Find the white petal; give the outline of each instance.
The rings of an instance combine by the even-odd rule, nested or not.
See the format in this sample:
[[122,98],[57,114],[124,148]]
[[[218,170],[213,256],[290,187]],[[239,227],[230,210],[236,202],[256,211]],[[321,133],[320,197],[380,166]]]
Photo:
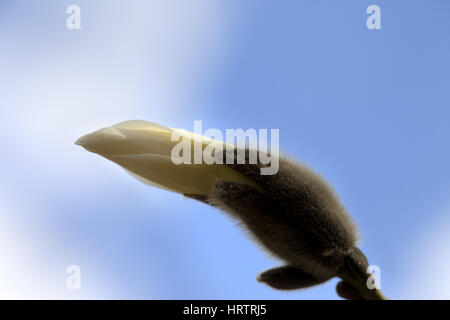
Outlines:
[[252,181],[238,172],[225,165],[217,164],[183,164],[177,165],[172,162],[171,153],[173,147],[180,141],[171,141],[171,134],[175,131],[181,135],[186,136],[198,141],[202,141],[204,147],[215,140],[194,134],[185,130],[168,128],[154,123],[136,120],[119,123],[109,128],[104,128],[80,138],[75,142],[90,151],[97,153],[121,166],[140,180],[148,184],[183,194],[207,195],[218,181],[232,181],[246,184],[255,185]]

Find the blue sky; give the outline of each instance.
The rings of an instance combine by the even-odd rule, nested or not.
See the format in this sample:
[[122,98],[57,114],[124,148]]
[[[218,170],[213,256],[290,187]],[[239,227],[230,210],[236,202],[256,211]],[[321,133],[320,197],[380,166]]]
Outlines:
[[[281,1],[275,5],[273,1],[2,1],[0,5],[0,131],[2,153],[0,183],[0,271],[0,298],[267,299],[336,299],[335,280],[311,289],[287,293],[275,291],[255,281],[257,273],[280,264],[263,252],[223,213],[180,196],[139,183],[119,167],[72,144],[81,135],[124,120],[141,119],[192,130],[194,120],[202,120],[204,128],[279,128],[281,149],[315,168],[329,180],[360,227],[362,236],[361,247],[372,263],[381,267],[382,290],[391,298],[450,298],[450,255],[450,202],[450,172],[448,78],[450,70],[449,1]],[[82,290],[66,290],[66,267],[73,264],[81,266]],[[72,3],[81,6],[81,30],[66,30],[66,7]],[[372,4],[380,5],[382,30],[367,30],[365,9]]]

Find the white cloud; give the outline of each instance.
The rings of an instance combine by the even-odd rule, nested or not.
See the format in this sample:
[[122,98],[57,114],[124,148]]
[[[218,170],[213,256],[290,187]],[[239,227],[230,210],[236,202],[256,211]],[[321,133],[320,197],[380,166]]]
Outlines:
[[4,188],[0,188],[0,195],[0,249],[0,255],[2,259],[0,266],[0,299],[38,299],[91,298],[108,295],[103,290],[108,284],[102,284],[102,290],[95,289],[96,284],[91,285],[89,292],[81,290],[77,292],[68,290],[66,286],[66,271],[62,262],[67,252],[60,251],[46,234],[45,230],[41,230],[30,224],[28,217],[39,214],[35,209],[31,210],[13,199],[11,195],[6,192]]
[[402,283],[399,298],[406,299],[450,299],[450,216],[450,208],[445,215],[440,215],[439,221],[430,226],[424,226],[424,231],[421,237],[415,238],[408,246],[410,251],[404,253],[404,259],[401,261],[405,263],[403,271],[397,279]]
[[[192,98],[215,72],[215,64],[219,62],[227,46],[227,21],[229,5],[213,1],[201,0],[197,1],[141,1],[137,2],[113,1],[80,2],[82,13],[82,29],[79,34],[65,29],[65,10],[59,15],[56,9],[46,10],[41,6],[55,6],[53,2],[46,2],[35,8],[29,3],[9,7],[20,18],[21,11],[26,12],[26,18],[5,21],[0,34],[8,45],[0,50],[2,101],[2,116],[0,120],[0,134],[5,138],[1,148],[8,156],[0,180],[0,285],[0,298],[103,298],[120,296],[120,292],[112,292],[102,273],[103,261],[92,261],[92,268],[100,274],[89,292],[82,290],[77,297],[65,287],[65,263],[72,245],[60,236],[45,222],[53,214],[65,214],[46,211],[55,206],[47,205],[73,192],[99,192],[107,190],[106,182],[100,189],[94,186],[111,172],[108,161],[92,161],[93,156],[73,144],[78,137],[89,132],[120,121],[139,118],[171,125],[186,116],[186,108],[190,108]],[[38,188],[39,203],[27,193]],[[45,19],[35,12],[45,12]],[[61,29],[54,29],[58,24],[61,20]],[[26,188],[21,188],[21,183],[27,183]],[[137,183],[127,176],[127,181]],[[34,219],[39,225],[29,223]]]

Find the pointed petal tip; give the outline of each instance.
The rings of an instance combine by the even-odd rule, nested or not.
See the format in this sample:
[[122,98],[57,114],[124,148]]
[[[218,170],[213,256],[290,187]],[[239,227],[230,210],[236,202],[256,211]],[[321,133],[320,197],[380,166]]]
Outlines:
[[83,141],[85,137],[86,136],[83,136],[79,138],[73,143],[76,145],[83,146]]
[[126,136],[119,130],[113,127],[107,127],[81,137],[75,141],[75,145],[79,145],[90,151],[100,153],[109,153],[114,151],[116,144],[120,143],[126,140]]

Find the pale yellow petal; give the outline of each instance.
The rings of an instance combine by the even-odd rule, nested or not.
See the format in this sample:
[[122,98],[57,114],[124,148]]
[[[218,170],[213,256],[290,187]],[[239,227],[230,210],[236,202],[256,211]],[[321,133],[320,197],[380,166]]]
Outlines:
[[173,129],[149,122],[136,120],[119,123],[109,128],[104,128],[80,138],[76,143],[82,146],[89,151],[97,153],[121,166],[145,183],[183,194],[207,195],[212,189],[215,183],[222,181],[232,181],[251,185],[255,183],[238,172],[223,164],[183,164],[177,165],[172,162],[171,155],[173,147],[180,141],[172,141],[171,138],[174,131],[181,136],[185,136],[197,141],[201,141],[204,148],[210,143],[217,141],[180,129]]

